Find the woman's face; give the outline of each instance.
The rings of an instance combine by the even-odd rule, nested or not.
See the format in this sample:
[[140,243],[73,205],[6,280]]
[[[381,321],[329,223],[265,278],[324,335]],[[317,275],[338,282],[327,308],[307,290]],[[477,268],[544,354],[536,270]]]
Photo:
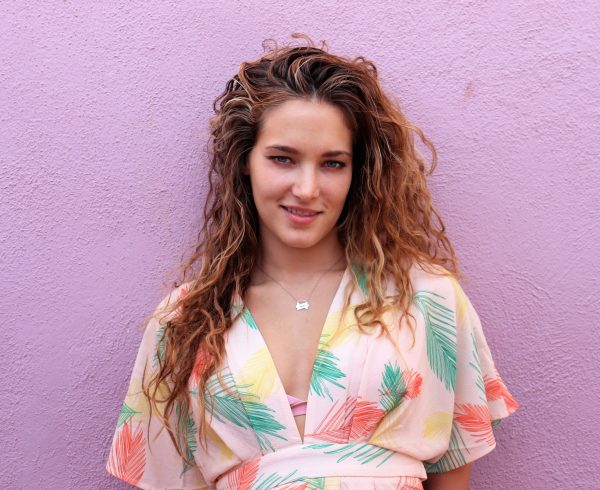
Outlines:
[[249,155],[244,171],[250,178],[254,200],[258,212],[262,239],[277,240],[285,246],[295,248],[310,248],[336,233],[336,224],[341,214],[352,180],[352,135],[344,120],[342,110],[331,104],[301,100],[290,100],[266,112],[255,144]]

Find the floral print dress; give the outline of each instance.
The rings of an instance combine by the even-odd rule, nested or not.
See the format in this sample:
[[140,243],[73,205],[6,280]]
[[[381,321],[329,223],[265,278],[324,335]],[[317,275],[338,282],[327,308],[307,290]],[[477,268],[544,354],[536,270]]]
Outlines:
[[[180,448],[196,465],[185,464],[155,412],[149,422],[149,408],[141,389],[142,372],[155,370],[163,348],[160,341],[168,317],[162,319],[160,312],[171,301],[186,293],[189,282],[173,290],[160,304],[145,330],[113,437],[106,468],[109,473],[142,489],[216,489],[220,490],[313,489],[422,489],[422,481],[431,473],[448,471],[473,461],[492,451],[496,445],[493,428],[519,407],[497,372],[477,313],[458,282],[450,275],[437,275],[414,264],[410,275],[415,292],[412,302],[414,345],[410,326],[391,312],[384,317],[391,335],[359,331],[354,322],[353,308],[365,301],[365,280],[356,267],[347,267],[329,309],[315,357],[307,405],[304,438],[300,435],[281,381],[258,326],[239,298],[232,299],[233,311],[242,313],[226,334],[226,352],[219,370],[228,390],[219,384],[216,373],[209,379],[204,395],[213,414],[207,416],[206,446],[200,443],[197,383],[203,365],[200,354],[188,384],[193,408],[182,430],[188,430],[188,445]],[[345,292],[351,292],[350,306],[344,308]],[[178,412],[173,412],[173,427]]]

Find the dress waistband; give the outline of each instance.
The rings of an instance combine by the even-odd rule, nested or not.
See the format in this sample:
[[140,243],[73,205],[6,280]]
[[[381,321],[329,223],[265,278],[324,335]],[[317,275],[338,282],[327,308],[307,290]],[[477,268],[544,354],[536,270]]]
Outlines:
[[426,475],[423,463],[415,458],[367,443],[349,443],[345,444],[325,443],[312,443],[308,444],[295,444],[255,458],[219,476],[215,483],[217,490],[236,490],[242,481],[251,484],[253,488],[272,488],[289,483],[313,478],[341,476],[393,477],[410,476],[425,479]]

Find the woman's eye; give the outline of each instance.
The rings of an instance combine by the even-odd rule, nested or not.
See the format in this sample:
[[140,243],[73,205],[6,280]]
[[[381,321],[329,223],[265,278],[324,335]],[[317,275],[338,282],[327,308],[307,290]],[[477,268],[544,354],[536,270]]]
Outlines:
[[342,162],[336,161],[327,161],[325,164],[326,167],[331,168],[342,168],[346,165]]
[[[288,163],[289,159],[288,157],[280,156],[273,156],[269,158],[279,163]],[[283,161],[279,159],[287,160],[285,161]]]

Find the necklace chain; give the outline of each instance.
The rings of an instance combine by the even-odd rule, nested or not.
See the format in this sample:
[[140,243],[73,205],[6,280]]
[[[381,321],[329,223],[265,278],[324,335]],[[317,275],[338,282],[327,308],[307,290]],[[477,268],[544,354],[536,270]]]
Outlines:
[[255,266],[277,284],[296,302],[296,310],[308,310],[310,306],[309,301],[313,293],[323,277],[326,273],[330,271],[339,263],[343,256],[341,256],[327,269],[321,274],[305,300],[300,300],[297,298],[286,288],[276,279],[267,273],[264,269],[257,265]]

